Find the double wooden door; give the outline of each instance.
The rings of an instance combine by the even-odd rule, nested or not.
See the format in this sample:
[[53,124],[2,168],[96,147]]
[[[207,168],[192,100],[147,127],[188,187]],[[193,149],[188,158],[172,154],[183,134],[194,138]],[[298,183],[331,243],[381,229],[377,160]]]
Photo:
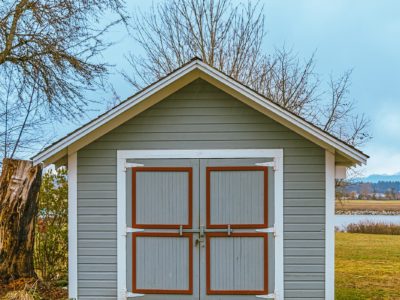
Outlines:
[[135,160],[138,166],[131,169],[128,219],[133,232],[128,238],[128,290],[144,299],[155,300],[187,300],[192,299],[223,300],[232,299],[243,300],[256,299],[255,296],[268,294],[272,291],[273,253],[273,239],[266,229],[273,226],[273,213],[269,212],[273,207],[272,191],[270,190],[273,173],[266,167],[258,164],[264,161],[255,159],[169,159],[167,160]]

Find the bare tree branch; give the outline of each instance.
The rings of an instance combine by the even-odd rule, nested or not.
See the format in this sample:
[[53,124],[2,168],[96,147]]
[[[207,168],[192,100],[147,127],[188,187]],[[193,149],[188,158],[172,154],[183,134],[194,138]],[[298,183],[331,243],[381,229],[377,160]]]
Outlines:
[[[0,134],[5,143],[0,148],[3,157],[13,156],[29,147],[32,133],[38,134],[39,126],[52,121],[61,121],[67,119],[75,122],[86,113],[87,105],[92,102],[87,99],[87,91],[104,88],[104,81],[109,65],[97,61],[97,56],[111,44],[102,37],[113,26],[121,22],[126,22],[124,7],[124,0],[4,0],[0,8],[0,100],[4,105],[0,107]],[[104,26],[99,23],[106,10],[114,12],[115,20]],[[36,138],[36,148],[41,141]]]
[[359,145],[369,140],[367,117],[356,115],[354,102],[348,99],[351,72],[347,72],[337,79],[331,77],[328,87],[321,86],[320,75],[315,72],[315,62],[314,53],[308,60],[302,61],[294,52],[283,47],[266,56],[262,49],[264,36],[264,21],[263,8],[260,4],[249,1],[245,4],[232,5],[228,0],[172,0],[162,2],[154,6],[148,11],[135,14],[133,25],[133,37],[144,51],[144,55],[130,54],[127,59],[132,71],[122,73],[126,80],[138,89],[152,83],[196,56],[201,58],[204,62],[216,68],[260,93],[269,99],[353,145]]
[[234,6],[227,0],[210,1],[196,0],[171,0],[152,7],[149,13],[139,13],[135,15],[133,26],[134,38],[141,46],[145,50],[146,56],[142,57],[131,53],[127,58],[134,71],[130,73],[124,72],[124,77],[134,86],[138,89],[154,81],[175,69],[195,56],[200,57],[207,63],[216,67],[236,79],[243,81],[252,78],[256,63],[256,59],[260,54],[261,44],[264,33],[264,17],[260,5],[249,2],[246,6],[242,4]]
[[362,114],[355,113],[355,105],[354,100],[349,99],[350,79],[352,71],[348,71],[335,80],[331,75],[329,83],[329,89],[330,101],[327,106],[322,106],[321,113],[322,118],[319,119],[320,126],[325,130],[337,136],[352,145],[359,146],[367,142],[371,137],[369,133],[369,120]]

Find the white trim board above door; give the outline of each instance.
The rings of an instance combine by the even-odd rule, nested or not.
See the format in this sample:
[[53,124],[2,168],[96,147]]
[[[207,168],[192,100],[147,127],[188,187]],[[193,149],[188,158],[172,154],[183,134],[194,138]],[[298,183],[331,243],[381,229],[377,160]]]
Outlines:
[[274,162],[267,165],[274,168],[275,174],[274,188],[275,196],[274,212],[275,222],[275,293],[272,295],[260,295],[260,298],[267,298],[283,299],[284,291],[284,263],[283,259],[284,255],[283,242],[283,149],[216,149],[212,150],[118,150],[117,153],[117,255],[117,272],[118,300],[136,297],[140,297],[142,295],[130,293],[127,289],[126,266],[127,266],[126,255],[126,239],[127,233],[126,210],[126,168],[131,166],[132,162],[128,164],[126,160],[145,159],[159,159],[210,158],[264,158],[267,160],[271,160]]

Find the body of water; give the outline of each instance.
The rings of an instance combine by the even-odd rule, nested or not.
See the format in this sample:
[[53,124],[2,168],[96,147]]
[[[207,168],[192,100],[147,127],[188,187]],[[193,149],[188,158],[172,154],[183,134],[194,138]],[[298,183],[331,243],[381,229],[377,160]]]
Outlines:
[[344,227],[351,223],[358,223],[362,221],[365,221],[380,222],[400,224],[400,215],[335,215],[335,226],[337,226],[342,229]]

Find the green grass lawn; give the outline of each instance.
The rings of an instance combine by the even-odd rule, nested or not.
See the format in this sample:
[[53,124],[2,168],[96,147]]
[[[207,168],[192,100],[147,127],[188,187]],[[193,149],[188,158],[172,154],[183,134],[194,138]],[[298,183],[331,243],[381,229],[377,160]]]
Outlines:
[[400,235],[353,234],[349,233],[336,233],[336,259],[335,263],[336,279],[336,299],[344,300],[363,299],[400,299]]

